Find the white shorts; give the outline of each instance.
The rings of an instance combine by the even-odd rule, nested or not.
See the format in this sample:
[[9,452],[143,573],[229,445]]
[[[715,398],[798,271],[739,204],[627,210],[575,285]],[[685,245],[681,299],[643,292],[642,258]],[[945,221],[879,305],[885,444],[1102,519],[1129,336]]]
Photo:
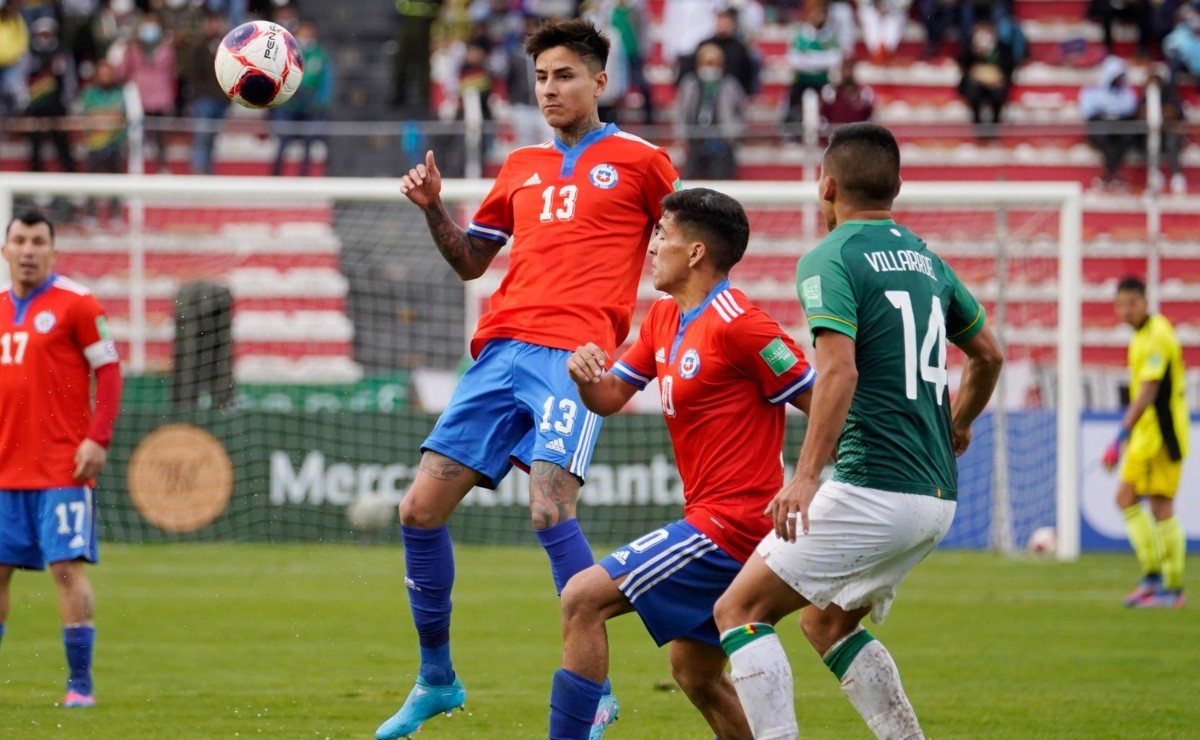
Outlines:
[[798,534],[794,544],[783,540],[771,531],[758,546],[757,552],[776,574],[811,603],[822,609],[833,603],[848,611],[870,605],[872,622],[882,624],[901,581],[911,569],[932,551],[949,530],[957,503],[930,496],[892,492],[829,481],[820,487],[809,509],[810,526],[808,535]]

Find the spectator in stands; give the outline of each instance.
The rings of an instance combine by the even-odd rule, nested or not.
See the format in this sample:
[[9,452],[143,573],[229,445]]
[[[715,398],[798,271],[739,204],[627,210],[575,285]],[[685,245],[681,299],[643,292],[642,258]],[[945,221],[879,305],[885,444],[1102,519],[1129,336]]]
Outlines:
[[79,80],[83,82],[91,80],[95,72],[95,62],[98,57],[91,31],[92,18],[98,13],[101,4],[100,0],[60,0],[61,16],[61,35],[63,48],[73,56]]
[[1200,82],[1200,9],[1192,5],[1186,5],[1179,10],[1179,22],[1163,41],[1163,52],[1170,66],[1170,83],[1177,87],[1179,74],[1186,71]]
[[679,83],[675,125],[676,138],[686,140],[687,155],[683,175],[687,180],[732,179],[736,176],[736,152],[738,139],[742,132],[746,95],[739,82],[726,68],[722,48],[714,43],[705,43],[697,50],[694,71],[687,73]]
[[399,16],[396,39],[397,49],[394,59],[393,103],[402,108],[402,116],[422,120],[428,118],[431,113],[430,97],[431,79],[431,34],[433,26],[441,11],[442,0],[396,0],[396,6]]
[[213,69],[213,58],[227,30],[226,14],[214,11],[207,11],[199,34],[193,37],[185,47],[181,73],[186,115],[193,120],[194,129],[191,156],[191,170],[193,174],[212,174],[214,146],[220,123],[227,113],[230,103],[216,79]]
[[[1013,47],[1010,40],[1000,38],[994,24],[987,20],[976,21],[967,45],[961,49],[958,60],[961,73],[958,91],[970,108],[977,135],[982,138],[992,139],[998,135],[997,126],[1001,123],[1003,107],[1007,101],[1016,65]],[[988,116],[983,115],[986,108]]]
[[240,25],[247,20],[247,14],[250,4],[249,0],[204,0],[208,9],[226,14],[228,25],[231,28]]
[[871,120],[873,116],[874,91],[868,86],[859,83],[855,76],[856,61],[852,58],[847,58],[843,61],[837,81],[825,86],[821,93],[820,111],[823,127],[823,133],[827,135],[835,127],[844,124]]
[[0,117],[5,117],[24,110],[28,101],[28,94],[25,62],[29,47],[29,35],[28,28],[14,0],[0,0]]
[[959,8],[960,0],[917,0],[916,4],[917,14],[925,28],[926,36],[922,58],[930,59],[938,56],[947,32],[952,28],[956,27],[960,12]]
[[[123,171],[125,140],[125,108],[123,91],[112,64],[102,58],[96,64],[93,80],[84,90],[80,97],[79,112],[85,118],[87,127],[85,138],[87,152],[86,165],[88,173],[107,173],[116,174]],[[110,202],[107,216],[111,222],[119,218],[119,201],[114,197]],[[93,220],[97,215],[95,198],[88,200],[87,217]]]
[[863,41],[873,63],[879,66],[888,63],[894,55],[902,38],[911,0],[858,0],[858,15]]
[[1136,120],[1139,107],[1139,96],[1127,80],[1127,65],[1121,58],[1110,56],[1101,64],[1101,76],[1098,84],[1085,87],[1080,91],[1079,108],[1085,120],[1088,141],[1101,155],[1103,162],[1102,173],[1093,184],[1100,189],[1119,192],[1125,189],[1125,185],[1118,177],[1118,171],[1127,153],[1136,147],[1143,137],[1129,122]]
[[280,133],[277,153],[272,168],[272,175],[281,175],[287,147],[294,140],[298,139],[302,142],[303,154],[299,171],[300,176],[310,175],[313,143],[322,138],[323,125],[329,118],[333,97],[333,68],[330,56],[318,40],[316,23],[307,19],[300,22],[295,37],[303,55],[304,75],[292,99],[272,111],[272,120],[284,122],[287,128]]
[[853,56],[858,38],[858,26],[855,19],[856,13],[851,0],[805,0],[805,5],[809,6],[818,4],[825,6],[828,16],[828,23],[838,41],[838,46],[846,57]]
[[798,27],[787,54],[789,65],[794,71],[793,82],[789,93],[784,119],[785,126],[801,122],[803,118],[803,94],[810,89],[819,93],[823,87],[829,83],[830,73],[840,68],[843,58],[843,53],[833,27],[828,22],[828,12],[825,3],[809,3],[806,9],[806,19]]
[[[1169,173],[1166,178],[1158,169],[1151,169],[1148,174],[1149,184],[1154,191],[1161,192],[1169,180],[1170,191],[1176,195],[1187,194],[1187,182],[1182,167],[1181,156],[1186,135],[1187,121],[1178,87],[1161,75],[1155,74],[1148,84],[1159,86],[1162,112],[1162,127],[1159,152],[1160,156],[1159,164],[1165,172]],[[1138,119],[1146,119],[1146,100],[1144,96],[1142,105],[1138,115]]]
[[[713,44],[719,46],[723,53],[725,61],[724,68],[726,72],[739,82],[745,95],[750,96],[757,94],[760,86],[759,78],[761,69],[761,62],[757,53],[744,42],[739,31],[739,12],[733,8],[724,8],[716,15],[716,29],[713,35],[703,41],[700,45]],[[681,62],[679,73],[680,78],[695,69],[697,63],[696,58],[692,57]]]
[[[609,22],[615,36],[619,37],[627,71],[630,89],[637,92],[641,96],[643,105],[642,114],[644,123],[649,124],[654,123],[654,107],[652,90],[645,76],[645,57],[651,36],[644,0],[616,0],[612,4]],[[539,111],[537,115],[539,122],[543,121]]]
[[147,129],[155,141],[157,168],[160,173],[168,173],[167,131],[164,123],[157,123],[153,119],[168,117],[173,114],[177,88],[176,81],[176,59],[171,39],[165,34],[156,12],[147,12],[140,19],[136,28],[136,37],[124,45],[118,69],[120,78],[134,83],[139,93],[148,124]]
[[1150,33],[1150,0],[1091,0],[1087,12],[1088,17],[1100,23],[1103,29],[1105,50],[1108,55],[1114,55],[1114,46],[1112,29],[1114,22],[1119,21],[1134,24],[1138,29],[1138,55],[1143,58],[1148,56]]
[[[676,71],[687,65],[702,41],[712,36],[716,29],[716,14],[725,4],[724,0],[664,0],[661,27],[669,30],[663,34],[661,52],[665,60],[675,65]],[[682,78],[676,77],[677,83]]]
[[74,99],[77,87],[73,56],[63,47],[59,34],[59,23],[47,14],[32,21],[28,67],[28,80],[29,100],[25,113],[36,121],[28,134],[30,150],[29,165],[31,171],[40,172],[44,170],[41,147],[44,135],[48,132],[57,154],[60,168],[66,172],[75,172],[75,162],[68,133],[64,126],[67,107]]
[[[108,0],[92,18],[91,27],[91,36],[95,49],[95,59],[109,58],[110,49],[115,53],[123,48],[123,43],[135,36],[138,17],[137,8],[132,0]],[[110,61],[116,62],[114,57]]]

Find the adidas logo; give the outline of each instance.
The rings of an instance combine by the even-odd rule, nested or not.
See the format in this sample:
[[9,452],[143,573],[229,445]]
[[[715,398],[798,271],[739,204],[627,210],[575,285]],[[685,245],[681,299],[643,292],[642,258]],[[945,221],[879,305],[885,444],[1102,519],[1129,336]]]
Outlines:
[[613,553],[612,557],[616,560],[622,565],[625,565],[628,558],[630,554],[630,552],[626,550],[621,550]]
[[538,185],[542,182],[538,174],[534,173],[533,175],[524,182],[523,186],[529,186]]
[[565,454],[565,446],[561,438],[556,438],[546,444],[545,448],[562,454]]
[[656,363],[666,363],[665,348],[660,347],[656,350],[655,355],[655,359]]

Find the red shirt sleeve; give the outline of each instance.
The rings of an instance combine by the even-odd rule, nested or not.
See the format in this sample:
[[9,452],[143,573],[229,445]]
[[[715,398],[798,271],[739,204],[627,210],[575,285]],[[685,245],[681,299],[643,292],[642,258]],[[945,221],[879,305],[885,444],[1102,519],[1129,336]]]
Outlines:
[[780,328],[776,322],[760,309],[754,308],[729,325],[724,337],[727,355],[741,370],[754,379],[767,399],[776,406],[786,403],[800,393],[810,388],[815,380],[815,373],[789,335]]
[[650,160],[647,170],[647,179],[643,191],[647,198],[646,208],[651,217],[653,222],[657,222],[661,215],[661,205],[662,199],[679,188],[681,184],[679,175],[670,160],[669,154],[665,150],[660,148]]
[[514,226],[512,196],[510,182],[508,159],[507,158],[492,187],[469,224],[467,231],[469,235],[506,243],[512,235]]
[[643,322],[639,331],[637,339],[614,365],[611,371],[625,381],[641,390],[652,380],[657,377],[657,367],[654,355],[654,334],[653,327],[660,312],[659,308],[667,298],[654,303]]
[[119,363],[109,363],[96,368],[95,407],[91,425],[87,434],[88,438],[107,448],[111,440],[116,418],[118,414],[122,389],[122,379]]

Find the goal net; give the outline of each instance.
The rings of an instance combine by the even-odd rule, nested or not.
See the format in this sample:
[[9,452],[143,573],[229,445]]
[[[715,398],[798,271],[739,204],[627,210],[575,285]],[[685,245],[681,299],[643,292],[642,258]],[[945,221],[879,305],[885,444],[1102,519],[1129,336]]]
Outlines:
[[[108,466],[98,482],[103,536],[136,541],[227,539],[396,542],[395,505],[415,475],[420,446],[466,365],[466,340],[508,261],[505,250],[480,280],[461,283],[434,248],[420,213],[403,199],[396,180],[12,175],[0,182],[0,217],[34,205],[48,211],[57,226],[57,271],[91,287],[108,311],[126,375],[124,398]],[[896,217],[945,258],[984,303],[1009,358],[997,398],[976,426],[973,446],[960,461],[960,504],[947,547],[1019,549],[1036,526],[1057,525],[1062,556],[1078,552],[1078,388],[1080,344],[1079,195],[1076,185],[1034,184],[909,183],[897,203]],[[605,420],[588,482],[582,490],[581,523],[594,543],[621,543],[678,516],[683,495],[654,393],[641,393],[627,411]],[[739,199],[751,215],[751,245],[730,278],[808,349],[810,341],[793,281],[796,260],[822,236],[812,183],[709,183]],[[495,491],[475,489],[450,523],[457,540],[478,542],[534,542],[526,508],[527,477],[514,472]],[[442,196],[458,221],[465,224],[490,183],[446,180]],[[785,460],[795,461],[805,420],[791,415]],[[632,336],[655,293],[647,278],[642,283]],[[950,352],[951,375],[957,379],[962,355]]]

